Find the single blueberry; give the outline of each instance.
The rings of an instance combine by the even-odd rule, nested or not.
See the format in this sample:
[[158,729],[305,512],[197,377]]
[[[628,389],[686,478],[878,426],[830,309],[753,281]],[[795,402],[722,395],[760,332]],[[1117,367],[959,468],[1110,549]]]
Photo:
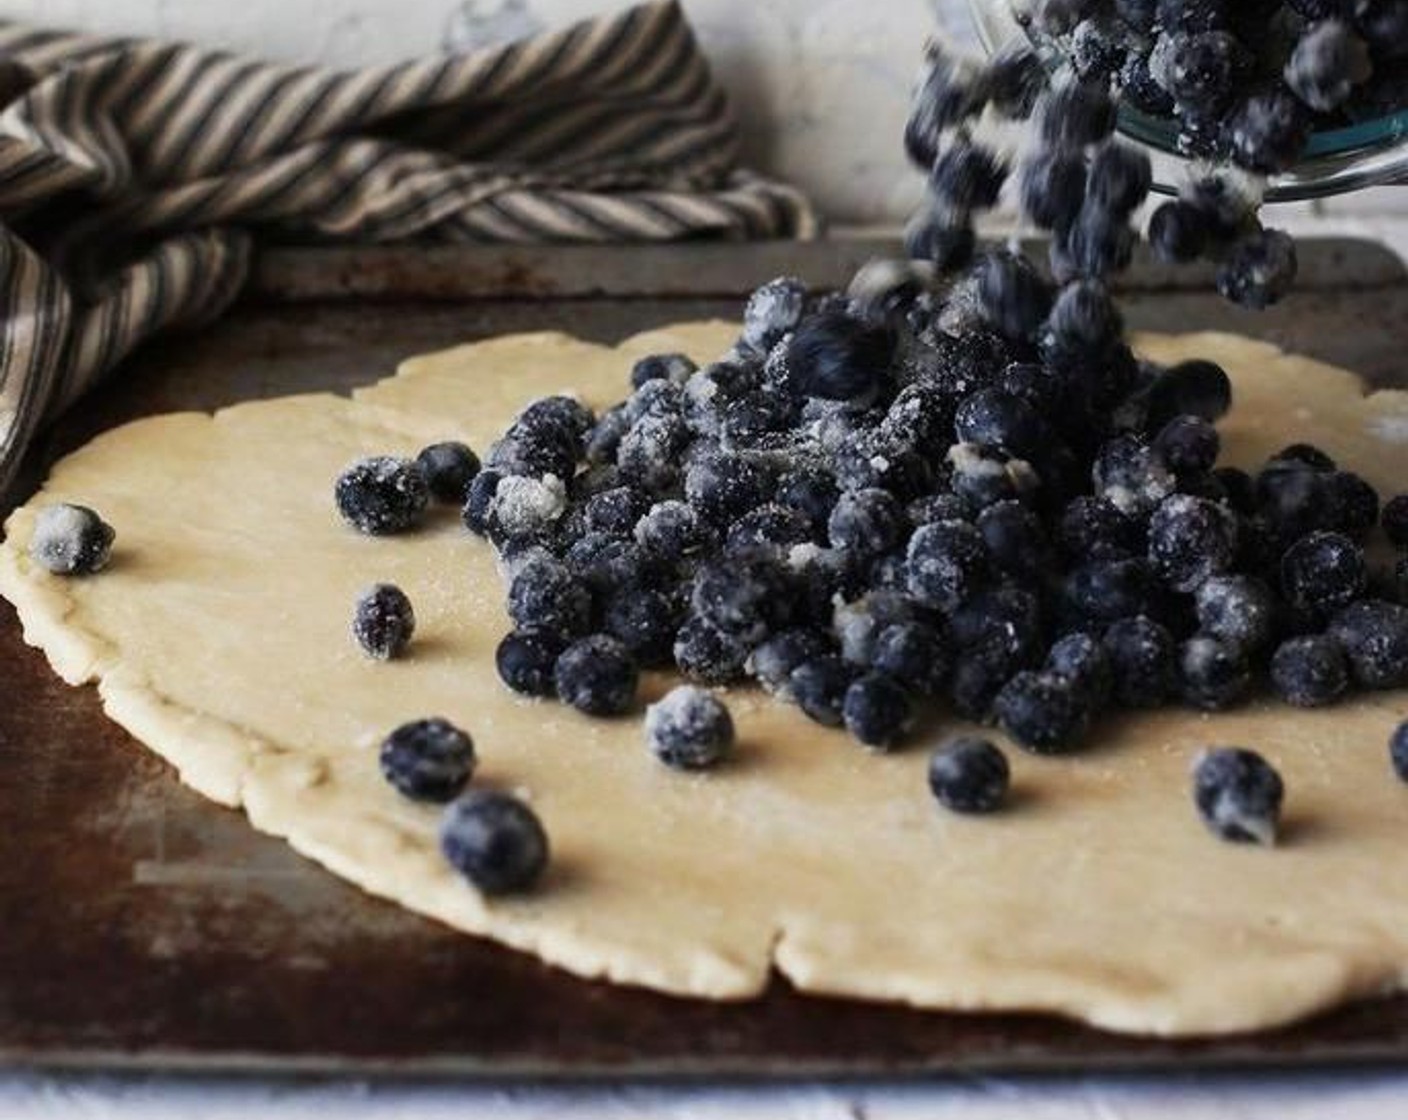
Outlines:
[[895,622],[879,630],[871,650],[870,667],[886,675],[919,696],[935,696],[941,691],[952,666],[953,655],[938,627],[919,620]]
[[437,501],[462,506],[468,495],[469,485],[480,468],[480,462],[476,454],[463,442],[446,441],[429,445],[419,452],[416,462],[424,477],[431,496]]
[[339,511],[346,522],[361,532],[374,535],[384,535],[405,532],[418,524],[429,502],[429,491],[423,471],[413,460],[391,456],[374,456],[357,460],[340,474],[335,485],[335,498]]
[[1392,767],[1397,776],[1404,782],[1408,782],[1408,721],[1401,722],[1393,733],[1390,740],[1390,759]]
[[637,360],[631,369],[630,382],[632,389],[638,390],[649,381],[659,380],[680,385],[698,368],[696,363],[685,354],[675,352],[648,355]]
[[872,671],[857,678],[847,687],[842,704],[842,716],[847,730],[852,736],[865,745],[883,750],[891,749],[908,731],[913,723],[913,707],[908,695],[902,686],[884,673]]
[[628,710],[634,701],[638,679],[638,668],[623,643],[606,634],[595,634],[577,640],[567,647],[558,658],[554,668],[555,687],[560,699],[588,715],[599,716],[618,715]]
[[1362,549],[1350,538],[1340,533],[1317,531],[1300,538],[1286,551],[1281,561],[1281,588],[1288,602],[1296,608],[1317,611],[1331,611],[1345,605],[1360,595],[1367,585],[1368,570]]
[[1085,733],[1090,717],[1089,701],[1069,678],[1054,673],[1025,670],[1012,677],[997,694],[994,706],[997,717],[1004,730],[1023,747],[1040,754],[1062,753],[1072,748]]
[[1289,235],[1279,230],[1265,229],[1251,234],[1236,243],[1229,257],[1219,266],[1216,277],[1217,290],[1226,298],[1240,305],[1256,310],[1261,310],[1277,302],[1290,290],[1298,271],[1295,243]]
[[856,676],[855,669],[834,653],[805,660],[793,670],[789,677],[787,692],[809,718],[825,726],[840,727],[844,721],[843,706],[850,685]]
[[1195,594],[1195,609],[1199,625],[1202,631],[1252,655],[1265,647],[1274,636],[1277,619],[1277,602],[1270,588],[1262,580],[1244,575],[1221,575],[1209,578],[1198,587]]
[[1176,494],[1165,499],[1153,512],[1148,527],[1148,558],[1155,572],[1169,587],[1182,592],[1195,591],[1206,579],[1230,569],[1237,555],[1238,527],[1236,515],[1219,503],[1185,494]]
[[1106,629],[1102,641],[1109,658],[1113,680],[1113,700],[1121,706],[1128,708],[1154,708],[1162,705],[1172,688],[1175,670],[1175,648],[1173,638],[1165,627],[1145,615],[1117,620]]
[[378,583],[361,594],[355,605],[351,631],[359,645],[368,656],[380,660],[388,660],[402,654],[409,644],[415,628],[415,617],[410,600],[400,588],[388,583]]
[[1218,748],[1205,752],[1196,763],[1193,776],[1193,796],[1196,807],[1205,824],[1223,840],[1274,845],[1284,794],[1284,784],[1275,769],[1257,753],[1241,748]]
[[94,511],[86,506],[62,503],[43,506],[36,516],[28,550],[31,560],[48,572],[63,575],[84,575],[99,572],[109,562],[115,530]]
[[548,840],[539,819],[528,806],[509,794],[491,791],[476,791],[459,798],[447,807],[440,826],[439,841],[442,853],[448,862],[473,885],[485,894],[494,895],[520,891],[532,886],[540,877],[549,859]]
[[1010,768],[1005,755],[988,740],[972,737],[958,737],[935,750],[930,759],[928,769],[928,785],[935,799],[948,810],[963,813],[986,813],[998,810],[1006,799],[1010,783]]
[[672,652],[677,666],[684,676],[708,685],[722,685],[732,683],[743,677],[745,664],[749,654],[749,647],[742,639],[719,629],[706,619],[694,616],[687,619],[677,632]]
[[647,706],[644,726],[647,745],[653,755],[668,766],[683,770],[698,770],[713,767],[724,759],[733,747],[734,727],[728,708],[713,694],[697,686],[683,685],[674,688],[658,701]]
[[1356,682],[1364,688],[1383,689],[1399,687],[1408,681],[1408,608],[1380,600],[1365,599],[1351,603],[1332,617],[1328,631],[1344,648]]
[[792,335],[788,350],[788,362],[791,375],[801,392],[807,395],[832,400],[852,401],[872,397],[887,376],[897,341],[889,328],[864,322],[844,312],[833,311],[816,314],[804,320]]
[[782,631],[770,637],[754,648],[748,656],[746,669],[767,692],[787,699],[790,694],[790,678],[793,670],[805,662],[834,652],[834,644],[826,633],[810,627],[801,627]]
[[922,604],[950,612],[986,584],[991,577],[989,556],[981,534],[972,524],[959,521],[941,521],[922,526],[912,534],[907,552],[908,590]]
[[1199,634],[1189,639],[1180,646],[1178,663],[1181,688],[1184,699],[1196,707],[1206,710],[1220,710],[1231,706],[1245,697],[1251,685],[1250,669],[1246,658],[1239,648],[1212,636]]
[[525,629],[512,631],[502,639],[496,649],[495,662],[499,678],[513,691],[532,696],[550,696],[555,694],[554,667],[564,647],[564,639],[553,631],[540,629]]
[[1300,707],[1323,706],[1334,702],[1347,690],[1349,683],[1349,670],[1343,649],[1338,641],[1327,635],[1304,635],[1287,639],[1276,650],[1270,662],[1270,680],[1277,694],[1287,702]]
[[519,568],[510,583],[507,600],[508,614],[516,626],[522,628],[543,628],[564,636],[573,636],[584,632],[590,623],[592,604],[591,596],[585,584],[565,565],[551,556],[534,557]]
[[470,736],[446,720],[439,717],[408,722],[396,728],[382,743],[379,752],[380,768],[387,781],[403,795],[416,800],[443,802],[453,799],[469,781],[476,764],[475,750]]

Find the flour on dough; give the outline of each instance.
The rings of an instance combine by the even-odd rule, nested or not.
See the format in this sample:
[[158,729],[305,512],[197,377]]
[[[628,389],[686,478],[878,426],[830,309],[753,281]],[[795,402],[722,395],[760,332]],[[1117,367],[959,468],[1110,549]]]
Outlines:
[[[413,537],[369,538],[348,530],[332,505],[332,481],[344,464],[365,453],[413,453],[426,441],[459,438],[482,450],[528,398],[571,389],[598,407],[622,397],[632,360],[650,351],[684,351],[704,361],[727,349],[735,330],[725,323],[670,327],[608,349],[550,333],[502,338],[420,358],[349,400],[319,394],[244,404],[217,413],[156,416],[104,434],[57,465],[41,493],[11,516],[0,558],[0,590],[17,605],[27,636],[70,683],[97,681],[108,714],[177,767],[184,781],[374,894],[585,975],[700,997],[737,1000],[762,991],[774,966],[801,989],[936,1008],[1052,1010],[1118,1030],[1184,1035],[1278,1025],[1352,996],[1396,989],[1408,978],[1408,788],[1390,777],[1384,741],[1408,705],[1402,693],[1372,695],[1330,710],[1305,712],[1261,704],[1215,717],[1176,710],[1102,720],[1084,753],[1042,759],[1012,748],[1015,806],[991,819],[968,819],[937,810],[924,783],[927,749],[956,725],[935,723],[908,750],[880,757],[750,691],[731,697],[740,743],[730,764],[703,776],[665,769],[645,750],[639,718],[593,722],[558,705],[517,699],[496,681],[492,652],[506,625],[492,553],[447,511]],[[1236,381],[1237,407],[1221,424],[1227,461],[1250,465],[1293,440],[1311,440],[1388,492],[1408,478],[1408,444],[1383,436],[1408,424],[1408,395],[1364,392],[1353,375],[1227,335],[1141,338],[1142,352],[1162,362],[1197,355],[1223,362]],[[551,834],[555,862],[535,894],[487,903],[444,865],[435,847],[436,810],[401,798],[379,776],[375,744],[402,720],[440,714],[472,729],[482,761],[474,781],[527,796]],[[1251,745],[1280,768],[1288,787],[1283,845],[1271,850],[1219,843],[1200,824],[1188,798],[1189,763],[1206,744]],[[96,578],[63,580],[33,568],[25,554],[37,507],[59,500],[98,508],[119,532],[111,568]],[[419,622],[414,655],[385,664],[363,658],[347,635],[356,594],[374,581],[395,582],[410,594]]]

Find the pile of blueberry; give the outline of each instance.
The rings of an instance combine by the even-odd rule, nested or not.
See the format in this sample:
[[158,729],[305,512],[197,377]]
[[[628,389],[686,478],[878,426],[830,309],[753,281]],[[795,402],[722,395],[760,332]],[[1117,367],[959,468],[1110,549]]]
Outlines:
[[1218,261],[1217,287],[1228,299],[1260,309],[1283,297],[1294,281],[1298,261],[1289,235],[1261,227],[1257,215],[1264,175],[1285,170],[1298,161],[1312,130],[1331,128],[1408,107],[1408,0],[1040,0],[1023,15],[1033,45],[1011,47],[984,64],[956,57],[931,43],[905,134],[906,152],[929,177],[929,200],[907,230],[908,252],[945,270],[965,266],[975,252],[973,213],[995,206],[1010,169],[1004,156],[974,141],[973,127],[986,108],[1002,119],[1032,120],[1016,177],[1021,211],[1037,228],[1051,232],[1051,266],[1058,279],[1105,278],[1127,266],[1136,238],[1129,219],[1150,190],[1150,164],[1142,152],[1113,142],[1117,101],[1176,122],[1181,149],[1211,165],[1153,213],[1146,235],[1157,257],[1172,263],[1206,257]]
[[[522,411],[459,490],[466,525],[497,548],[513,627],[496,651],[499,675],[517,693],[555,697],[594,717],[632,710],[641,668],[673,669],[703,687],[751,682],[876,750],[901,746],[921,706],[936,703],[965,718],[998,723],[1020,746],[1045,755],[1079,750],[1101,713],[1179,703],[1205,711],[1236,706],[1265,685],[1292,705],[1329,705],[1352,691],[1408,684],[1408,609],[1399,604],[1395,572],[1375,572],[1363,548],[1381,512],[1374,487],[1311,445],[1289,445],[1254,474],[1219,464],[1216,421],[1231,405],[1227,373],[1207,360],[1162,367],[1135,358],[1123,338],[1120,314],[1100,282],[1081,278],[1055,289],[1022,257],[998,250],[979,257],[960,283],[945,286],[903,261],[863,269],[847,294],[813,295],[791,277],[763,284],[747,302],[742,333],[726,356],[701,368],[680,354],[651,355],[634,366],[626,399],[598,414],[566,395],[537,400]],[[430,488],[404,484],[412,459],[398,471],[354,465],[337,486],[345,517],[358,527],[412,524]],[[944,803],[991,804],[1006,774],[987,751],[964,749],[930,778]],[[678,766],[710,765],[732,728],[701,731],[701,747],[654,744],[658,756]],[[670,705],[676,728],[720,721],[698,688]],[[1242,762],[1207,765],[1279,806],[1271,781]],[[1387,534],[1408,544],[1408,498],[1388,503]]]

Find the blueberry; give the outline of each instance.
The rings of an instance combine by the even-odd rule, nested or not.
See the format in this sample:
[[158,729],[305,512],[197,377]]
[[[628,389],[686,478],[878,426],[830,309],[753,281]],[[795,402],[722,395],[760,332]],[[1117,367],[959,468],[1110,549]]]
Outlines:
[[1365,688],[1382,689],[1399,687],[1408,681],[1408,608],[1379,600],[1366,600],[1352,602],[1331,619],[1329,632],[1344,648],[1356,682]]
[[1013,119],[1024,120],[1030,116],[1047,82],[1046,70],[1036,52],[1023,44],[1015,42],[1003,47],[990,59],[985,77],[985,86],[993,108],[998,114]]
[[485,894],[492,895],[521,891],[533,885],[541,875],[549,858],[548,839],[537,816],[521,801],[506,793],[487,791],[475,791],[457,800],[447,807],[440,826],[439,841],[442,853],[448,862],[472,884]]
[[1367,584],[1367,568],[1363,552],[1351,539],[1341,533],[1318,531],[1306,535],[1295,542],[1282,557],[1280,569],[1282,591],[1289,603],[1299,609],[1328,612],[1345,605],[1363,593]]
[[696,458],[685,471],[684,492],[686,498],[704,518],[718,524],[726,524],[768,500],[775,483],[772,472],[766,465],[747,456],[725,451],[711,451]]
[[761,286],[752,293],[744,309],[743,340],[756,349],[766,352],[786,334],[795,329],[802,320],[807,294],[806,286],[794,277],[780,277]]
[[1009,339],[1025,339],[1034,336],[1048,315],[1052,304],[1052,294],[1049,286],[1026,258],[1007,252],[991,252],[980,258],[975,267],[979,308],[985,320]]
[[1408,549],[1408,494],[1399,494],[1391,498],[1383,505],[1380,516],[1380,522],[1387,538],[1395,546],[1401,549]]
[[982,536],[973,525],[959,521],[943,521],[922,526],[913,533],[907,550],[908,590],[920,603],[945,611],[953,610],[990,580],[990,562]]
[[1131,262],[1136,236],[1124,218],[1110,213],[1087,198],[1075,222],[1066,230],[1059,232],[1049,245],[1053,273],[1061,283],[1080,277],[1099,279],[1127,268]]
[[634,422],[625,404],[605,410],[585,439],[584,456],[589,463],[598,464],[614,462],[622,439]]
[[1040,139],[1049,147],[1061,149],[1074,149],[1098,143],[1110,136],[1115,126],[1115,107],[1106,90],[1096,83],[1073,82],[1048,91],[1039,104]]
[[615,451],[615,460],[624,479],[630,482],[638,492],[662,493],[676,487],[680,476],[680,462],[692,437],[686,421],[678,415],[669,413],[648,413],[635,421],[621,437]]
[[352,629],[355,639],[368,656],[380,660],[387,660],[399,656],[407,648],[415,628],[415,618],[410,600],[400,588],[390,584],[378,583],[360,595],[355,605]]
[[634,389],[624,406],[629,422],[633,425],[648,417],[679,417],[684,412],[686,401],[686,386],[695,380],[692,375],[699,371],[697,366],[683,373],[679,380],[658,377],[650,379]]
[[1285,786],[1276,770],[1255,752],[1239,748],[1218,748],[1205,752],[1196,764],[1193,777],[1193,798],[1198,811],[1207,826],[1220,838],[1235,842],[1251,842],[1267,845],[1275,843]]
[[988,721],[991,717],[991,710],[996,697],[1011,675],[1011,668],[996,666],[984,660],[960,660],[955,666],[950,684],[950,699],[955,713],[961,717],[977,721]]
[[423,471],[413,460],[389,456],[374,456],[358,460],[342,472],[335,483],[335,498],[339,511],[346,522],[361,532],[374,535],[384,535],[405,532],[418,524],[429,502],[429,492]]
[[602,615],[602,630],[620,641],[639,664],[650,667],[669,665],[679,621],[679,610],[672,598],[662,592],[646,588],[626,588],[610,598]]
[[1349,97],[1354,86],[1366,81],[1373,71],[1366,43],[1343,20],[1327,19],[1314,25],[1302,36],[1284,67],[1283,78],[1297,97],[1312,109],[1329,112],[1337,108]]
[[1069,678],[1054,673],[1025,670],[1013,676],[998,693],[994,705],[997,717],[1004,730],[1023,747],[1040,754],[1062,753],[1074,746],[1087,729],[1090,713],[1088,701]]
[[951,469],[949,484],[954,493],[964,499],[971,508],[980,510],[1000,501],[1029,497],[1040,488],[1041,479],[1029,462],[1009,455],[999,448],[977,443],[958,442],[950,448],[947,459]]
[[1186,263],[1196,259],[1202,255],[1211,237],[1210,225],[1203,211],[1183,200],[1173,200],[1160,205],[1151,215],[1146,236],[1155,257],[1166,263]]
[[703,556],[717,544],[717,532],[689,503],[673,499],[654,504],[636,523],[633,532],[636,542],[647,555],[668,563],[674,563]]
[[958,440],[989,446],[1012,455],[1022,456],[1034,453],[1049,436],[1040,416],[1027,402],[999,388],[985,388],[964,397],[955,414],[954,430]]
[[954,610],[948,620],[950,635],[960,651],[959,663],[981,661],[1009,676],[1018,669],[1035,664],[1044,648],[1040,601],[1034,593],[1012,584],[1002,584],[976,593]]
[[1225,575],[1210,577],[1198,587],[1195,594],[1195,608],[1199,625],[1203,632],[1250,654],[1264,648],[1273,637],[1276,625],[1277,604],[1271,589],[1262,581],[1246,575]]
[[517,628],[544,628],[565,637],[583,633],[590,624],[592,603],[591,596],[585,584],[564,564],[549,556],[534,558],[519,568],[510,583],[507,602],[508,613]]
[[1242,103],[1226,123],[1227,136],[1234,160],[1239,164],[1252,170],[1268,174],[1283,171],[1291,167],[1303,152],[1311,130],[1310,114],[1296,98],[1281,90],[1272,90],[1251,97]]
[[1242,306],[1259,310],[1278,302],[1291,288],[1298,271],[1298,263],[1294,241],[1289,235],[1279,230],[1266,229],[1249,235],[1236,243],[1229,257],[1218,267],[1215,285],[1224,297]]
[[1042,354],[1058,366],[1077,363],[1096,355],[1101,355],[1120,340],[1123,332],[1123,321],[1105,286],[1098,281],[1082,280],[1065,285],[1053,305],[1042,341]]
[[1088,174],[1088,194],[1095,204],[1116,215],[1127,216],[1141,204],[1149,193],[1152,183],[1152,170],[1148,155],[1144,151],[1113,141],[1098,148],[1092,158]]
[[1058,406],[1063,392],[1061,381],[1055,373],[1038,362],[1014,362],[1003,371],[998,387],[1024,401],[1039,412],[1049,412]]
[[1270,679],[1277,694],[1288,703],[1303,707],[1323,706],[1334,702],[1347,690],[1349,682],[1349,671],[1344,652],[1338,641],[1327,635],[1305,635],[1288,639],[1277,648],[1270,663]]
[[719,629],[750,645],[755,644],[771,633],[784,627],[791,617],[795,600],[794,589],[788,571],[767,554],[756,552],[730,557],[704,564],[695,575],[691,591],[691,603],[695,614]]
[[630,377],[630,383],[633,389],[639,389],[649,381],[660,380],[680,385],[698,368],[696,363],[685,354],[673,352],[648,355],[637,360],[633,365]]
[[502,438],[490,447],[485,464],[506,476],[519,475],[535,479],[550,475],[563,479],[571,477],[576,461],[585,451],[584,442],[577,440],[571,429],[552,421],[542,420],[535,427],[521,428],[516,425],[508,430]]
[[903,541],[906,529],[903,512],[893,495],[884,490],[870,488],[846,492],[839,498],[828,519],[828,537],[833,547],[874,556],[886,552]]
[[1132,51],[1126,58],[1117,80],[1122,102],[1150,116],[1157,117],[1168,117],[1173,115],[1175,107],[1173,99],[1154,77],[1149,66],[1149,56],[1138,51]]
[[725,550],[729,555],[763,549],[786,555],[795,546],[812,542],[814,533],[811,522],[803,512],[777,503],[766,503],[743,515],[729,527],[725,540]]
[[480,469],[480,461],[473,451],[462,442],[447,441],[429,445],[419,452],[416,463],[424,477],[431,496],[437,501],[462,506],[467,497],[469,484]]
[[1212,173],[1186,182],[1180,190],[1180,199],[1198,211],[1204,220],[1208,241],[1214,243],[1228,243],[1240,234],[1256,227],[1254,215],[1256,200],[1246,182],[1226,174]]
[[969,140],[957,139],[942,151],[931,168],[929,180],[930,188],[936,198],[951,211],[964,212],[976,209],[988,209],[995,205],[1007,175],[1007,167],[994,152]]
[[510,632],[500,641],[495,654],[496,669],[501,680],[512,690],[529,696],[550,696],[555,694],[554,670],[556,662],[564,647],[564,639],[553,631],[541,629],[523,629]]
[[675,769],[688,770],[707,769],[721,762],[732,749],[734,738],[734,726],[728,708],[710,692],[696,686],[684,685],[674,688],[658,701],[647,706],[645,720],[646,742],[652,754],[662,762]]
[[1196,416],[1184,415],[1175,417],[1162,427],[1153,441],[1154,450],[1168,467],[1178,473],[1211,471],[1220,452],[1220,439],[1216,430],[1208,421]]
[[940,493],[921,496],[906,505],[906,517],[911,525],[917,527],[941,521],[967,521],[972,519],[973,509],[963,498],[951,493]]
[[833,643],[822,631],[806,627],[785,630],[775,634],[754,648],[747,660],[747,670],[767,692],[787,698],[790,694],[790,678],[793,670],[805,662],[833,652]]
[[1099,17],[1083,19],[1071,32],[1066,53],[1073,70],[1081,81],[1091,82],[1108,81],[1123,65],[1128,49],[1120,29],[1109,20]]
[[967,267],[976,253],[977,235],[970,218],[965,215],[929,210],[918,215],[906,228],[904,234],[905,255],[908,259],[930,261],[940,273]]
[[604,532],[617,536],[631,535],[637,522],[652,505],[650,497],[645,491],[630,485],[622,485],[605,490],[591,496],[583,504],[583,530]]
[[1390,758],[1393,769],[1401,781],[1408,782],[1408,720],[1398,726],[1393,733],[1390,740]]
[[1018,194],[1022,210],[1035,225],[1044,230],[1063,230],[1069,228],[1079,215],[1086,188],[1086,165],[1079,153],[1063,150],[1038,149],[1021,164],[1018,177]]
[[1234,704],[1245,696],[1251,685],[1250,669],[1246,658],[1239,648],[1212,636],[1199,634],[1185,641],[1180,648],[1178,662],[1182,695],[1187,702],[1205,710],[1220,710]]
[[606,634],[594,634],[584,638],[580,638],[562,651],[553,667],[553,679],[559,699],[580,711],[592,716],[612,716],[627,711],[635,700],[638,675],[635,662],[622,643]]
[[710,685],[720,685],[732,683],[743,677],[745,663],[749,655],[749,646],[739,638],[720,630],[707,620],[699,617],[688,618],[677,632],[672,652],[677,666],[685,677]]
[[855,678],[855,670],[838,656],[827,654],[804,661],[793,670],[788,681],[787,691],[808,718],[825,726],[840,727],[844,721],[843,708],[850,685]]
[[1107,500],[1123,513],[1133,516],[1140,516],[1151,512],[1174,492],[1177,481],[1146,441],[1132,433],[1111,439],[1101,447],[1092,466],[1092,478],[1096,495]]
[[1142,559],[1131,558],[1094,561],[1071,569],[1063,583],[1064,598],[1080,624],[1111,622],[1126,616],[1154,611],[1158,596],[1150,565]]
[[927,170],[937,156],[940,136],[943,131],[979,112],[983,104],[982,74],[965,60],[937,48],[929,52],[925,73],[914,95],[904,133],[904,145],[909,158],[920,168]]
[[379,758],[382,774],[390,784],[406,797],[417,800],[443,802],[452,800],[469,781],[476,764],[475,750],[470,736],[444,719],[432,718],[413,721],[397,727],[381,744]]
[[882,672],[869,672],[852,681],[846,689],[842,703],[842,714],[845,726],[849,733],[863,744],[884,750],[893,747],[911,728],[913,721],[913,707],[908,695],[902,686]]
[[1049,648],[1044,666],[1045,671],[1067,679],[1092,709],[1098,709],[1108,701],[1113,685],[1113,675],[1109,655],[1100,640],[1092,633],[1077,631],[1065,635]]
[[1218,503],[1184,494],[1176,494],[1164,500],[1151,515],[1148,533],[1148,559],[1158,576],[1175,591],[1193,592],[1207,579],[1228,569],[1236,558],[1238,525],[1235,515]]
[[1214,468],[1212,474],[1221,488],[1225,500],[1236,512],[1248,517],[1257,511],[1257,499],[1255,489],[1255,482],[1247,472],[1239,468],[1227,466]]
[[799,511],[807,516],[812,526],[814,535],[820,539],[827,534],[830,516],[839,499],[840,492],[833,478],[825,472],[803,468],[785,474],[779,481],[774,497],[776,502]]
[[938,802],[951,811],[963,813],[986,813],[998,810],[1006,799],[1010,783],[1010,767],[1004,754],[988,740],[971,737],[957,737],[935,750],[929,761],[928,774],[929,788]]
[[871,668],[886,675],[917,695],[934,696],[941,690],[951,668],[953,656],[939,629],[923,621],[911,620],[894,623],[881,629],[875,638],[870,659]]
[[1064,552],[1072,561],[1124,559],[1143,551],[1142,531],[1138,522],[1108,500],[1091,495],[1075,497],[1065,508],[1058,523],[1057,536]]
[[568,509],[565,483],[557,476],[549,474],[540,478],[526,475],[510,475],[500,479],[494,489],[487,516],[487,530],[490,540],[501,547],[504,542],[537,539],[550,534],[555,524]]
[[632,542],[606,533],[586,532],[568,547],[562,562],[590,593],[600,599],[608,598],[624,589],[647,585],[655,582],[656,570],[653,560]]
[[1197,113],[1214,114],[1224,109],[1235,93],[1240,72],[1246,64],[1244,51],[1234,37],[1224,32],[1209,31],[1196,34],[1177,33],[1166,37],[1166,45],[1161,50],[1161,64],[1151,64],[1155,75],[1180,108],[1187,107]]
[[1113,679],[1113,700],[1125,708],[1154,708],[1163,704],[1172,687],[1175,668],[1175,651],[1173,639],[1166,628],[1146,616],[1136,616],[1116,621],[1107,628],[1102,640],[1109,658]]
[[1356,541],[1362,543],[1379,520],[1379,500],[1377,490],[1359,475],[1349,471],[1333,471],[1326,480],[1330,501],[1335,511],[1335,526]]
[[115,530],[100,515],[86,506],[61,503],[44,506],[36,516],[28,551],[33,562],[50,573],[65,575],[82,575],[96,573],[105,567],[109,561]]
[[579,451],[582,441],[597,421],[590,408],[574,397],[563,394],[557,394],[538,398],[529,403],[517,416],[511,429],[518,434],[556,432],[574,443]]
[[995,503],[985,508],[978,517],[977,526],[993,562],[1006,574],[1035,581],[1041,578],[1050,562],[1050,550],[1041,521],[1034,512],[1018,501],[1008,500]]
[[[1408,59],[1408,3],[1403,0],[1354,0],[1352,7],[1356,30],[1365,38],[1375,59]],[[1395,107],[1400,107],[1406,102],[1397,99]]]
[[888,374],[896,343],[893,333],[886,327],[866,323],[844,312],[833,311],[816,314],[805,320],[792,335],[787,354],[789,368],[797,386],[806,395],[831,400],[854,401],[873,397]]

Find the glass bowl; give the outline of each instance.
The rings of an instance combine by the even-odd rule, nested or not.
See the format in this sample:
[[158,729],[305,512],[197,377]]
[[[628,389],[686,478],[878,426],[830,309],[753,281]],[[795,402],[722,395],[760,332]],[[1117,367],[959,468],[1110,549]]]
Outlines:
[[[1299,200],[1342,194],[1370,186],[1391,183],[1408,183],[1408,107],[1382,118],[1313,134],[1299,163],[1289,171],[1268,177],[1265,199],[1270,202]],[[1175,193],[1183,170],[1190,161],[1176,150],[1176,130],[1168,119],[1153,117],[1128,106],[1120,106],[1118,128],[1123,135],[1142,144],[1149,151],[1153,164],[1156,191]],[[1013,0],[970,0],[969,6],[979,39],[990,54],[1012,41],[1028,42],[1027,34],[1014,9]]]

